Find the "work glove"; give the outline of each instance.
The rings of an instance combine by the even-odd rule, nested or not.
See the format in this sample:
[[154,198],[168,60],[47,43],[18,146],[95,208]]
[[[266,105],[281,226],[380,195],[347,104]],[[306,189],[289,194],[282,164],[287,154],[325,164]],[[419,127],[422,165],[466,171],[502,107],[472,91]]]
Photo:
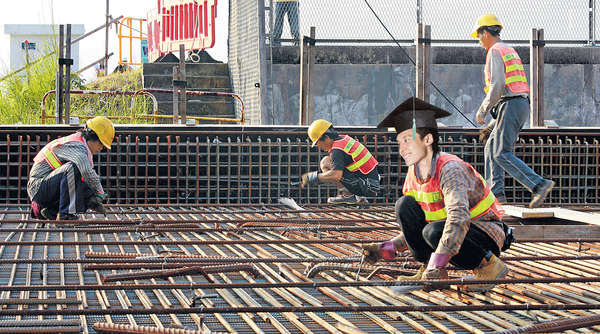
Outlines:
[[479,132],[479,140],[484,144],[486,143],[495,125],[495,123],[496,122],[492,121],[486,127],[482,128]]
[[108,198],[108,194],[106,193],[96,193],[95,196],[98,203],[104,203],[104,201]]
[[[448,279],[448,275],[446,267],[451,257],[447,254],[439,253],[433,253],[431,256],[427,267],[423,274],[422,279],[425,280],[443,280]],[[429,283],[425,285],[424,290],[428,291],[447,288],[449,286],[441,284]]]
[[310,172],[302,174],[301,178],[302,182],[302,188],[306,187],[308,185],[315,185],[319,183],[320,182],[318,178],[318,172],[316,171],[312,171],[314,172]]
[[393,241],[389,240],[384,242],[378,243],[374,243],[362,244],[361,246],[363,250],[362,253],[366,262],[370,264],[373,264],[382,259],[390,260],[395,258],[397,254],[397,251]]
[[96,196],[94,196],[90,197],[87,203],[87,208],[88,208],[93,211],[106,216],[106,211],[101,201],[101,197],[96,194]]

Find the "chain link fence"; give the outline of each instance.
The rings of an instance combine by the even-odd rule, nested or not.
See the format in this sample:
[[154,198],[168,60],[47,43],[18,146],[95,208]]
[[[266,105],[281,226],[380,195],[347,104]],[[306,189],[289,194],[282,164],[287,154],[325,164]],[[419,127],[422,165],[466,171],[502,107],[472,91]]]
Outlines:
[[504,25],[502,37],[507,40],[530,40],[531,28],[545,28],[545,39],[552,40],[579,41],[583,43],[594,42],[593,36],[598,36],[598,28],[589,13],[596,14],[595,0],[555,0],[525,1],[503,0],[490,1],[470,0],[441,1],[427,0],[296,0],[271,0],[273,5],[272,16],[275,23],[273,31],[274,45],[279,45],[279,39],[289,40],[298,38],[295,28],[299,26],[299,35],[309,35],[311,27],[316,27],[317,39],[338,40],[390,40],[389,35],[371,11],[369,5],[397,40],[413,40],[415,36],[415,24],[419,22],[432,26],[432,40],[462,40],[470,42],[476,41],[469,36],[478,17],[485,13],[494,13]]

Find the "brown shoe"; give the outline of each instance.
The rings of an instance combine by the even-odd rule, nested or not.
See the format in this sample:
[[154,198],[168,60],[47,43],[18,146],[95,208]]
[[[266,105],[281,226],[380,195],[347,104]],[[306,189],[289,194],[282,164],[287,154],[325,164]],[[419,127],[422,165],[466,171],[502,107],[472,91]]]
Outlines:
[[424,270],[425,272],[426,266],[422,264],[414,275],[399,275],[397,278],[398,281],[409,280],[421,280],[423,275]]
[[[478,268],[473,269],[474,275],[473,279],[478,280],[483,280],[500,279],[505,278],[508,274],[509,270],[505,263],[498,258],[493,253],[489,260],[484,258]],[[473,284],[465,286],[466,291],[476,291],[483,292],[491,290],[494,286],[494,284]]]

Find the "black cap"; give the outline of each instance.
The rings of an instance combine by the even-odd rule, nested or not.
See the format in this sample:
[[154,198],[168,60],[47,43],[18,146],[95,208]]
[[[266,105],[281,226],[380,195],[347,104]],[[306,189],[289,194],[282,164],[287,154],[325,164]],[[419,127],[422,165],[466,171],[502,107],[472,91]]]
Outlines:
[[377,127],[395,127],[397,134],[413,127],[413,114],[417,128],[425,127],[432,128],[437,128],[437,123],[436,119],[446,117],[450,115],[450,113],[442,109],[415,97],[410,97],[398,106],[379,123]]

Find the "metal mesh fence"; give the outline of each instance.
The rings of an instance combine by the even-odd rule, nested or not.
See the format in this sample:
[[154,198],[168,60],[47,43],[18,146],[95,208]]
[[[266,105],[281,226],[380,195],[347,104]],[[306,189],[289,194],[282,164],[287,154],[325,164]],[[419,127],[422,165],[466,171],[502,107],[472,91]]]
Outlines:
[[[321,185],[303,189],[291,184],[299,180],[302,173],[317,169],[324,153],[312,148],[304,129],[294,128],[269,129],[263,128],[244,130],[237,126],[219,130],[211,129],[178,132],[168,128],[132,131],[117,136],[110,152],[105,151],[95,156],[94,163],[106,190],[111,194],[110,202],[122,204],[166,203],[271,203],[282,197],[293,197],[301,203],[325,203],[328,197],[336,194],[335,186]],[[538,132],[523,133],[515,148],[515,154],[542,176],[556,181],[556,186],[546,203],[575,205],[600,204],[600,149],[598,133]],[[33,157],[49,140],[69,132],[42,133],[38,129],[38,135],[24,135],[20,133],[0,132],[0,194],[5,204],[28,204],[26,185]],[[372,201],[392,203],[401,196],[402,186],[407,169],[399,155],[394,133],[378,132],[361,128],[339,128],[340,133],[346,133],[360,140],[378,160],[383,191]],[[476,140],[477,131],[441,130],[441,149],[465,159],[483,174],[484,168],[483,145]],[[505,188],[509,202],[528,203],[532,194],[507,174]]]
[[[595,8],[590,0],[559,0],[525,1],[503,0],[489,1],[467,0],[442,1],[426,0],[331,0],[327,1],[315,0],[282,1],[272,0],[273,6],[274,38],[278,39],[282,30],[281,39],[293,39],[298,37],[289,31],[299,26],[299,34],[309,36],[310,27],[316,27],[317,39],[386,40],[390,38],[368,7],[367,3],[371,6],[396,39],[415,39],[415,24],[419,21],[432,26],[432,39],[446,39],[474,41],[469,35],[478,17],[485,13],[494,13],[504,25],[503,38],[509,40],[529,40],[532,28],[544,28],[546,39],[587,41],[590,35],[590,26],[597,31],[594,22],[590,18],[590,7]],[[276,39],[274,45],[278,44]]]
[[[229,33],[229,52],[228,61],[229,65],[232,85],[234,92],[243,98],[246,109],[246,124],[260,124],[261,120],[261,102],[260,91],[256,84],[260,82],[260,74],[261,64],[260,57],[261,41],[259,25],[259,2],[246,0],[230,0]],[[238,117],[240,113],[239,106],[235,106]]]

